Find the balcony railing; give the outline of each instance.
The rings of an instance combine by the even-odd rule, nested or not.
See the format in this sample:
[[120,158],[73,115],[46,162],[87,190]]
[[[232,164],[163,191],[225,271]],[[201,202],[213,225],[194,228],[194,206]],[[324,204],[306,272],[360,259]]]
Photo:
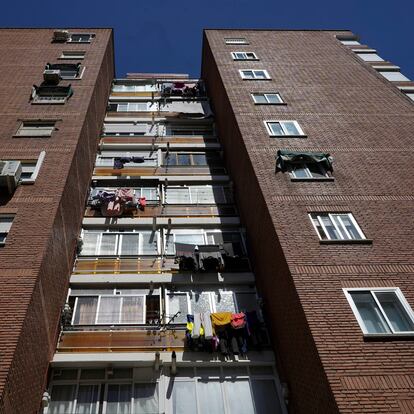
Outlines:
[[131,168],[115,169],[112,167],[96,167],[93,174],[96,176],[145,176],[160,175],[167,176],[171,175],[174,176],[179,175],[183,176],[192,175],[208,175],[213,174],[222,175],[227,173],[223,167],[183,167],[171,166],[169,167],[137,167]]

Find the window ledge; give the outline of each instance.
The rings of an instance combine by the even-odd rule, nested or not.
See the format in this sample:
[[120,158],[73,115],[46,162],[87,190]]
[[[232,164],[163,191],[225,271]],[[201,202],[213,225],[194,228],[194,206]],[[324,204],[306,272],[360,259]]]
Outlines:
[[43,138],[41,139],[48,138],[49,138],[53,135],[13,135],[12,138]]
[[269,78],[242,78],[242,80],[247,81],[270,81],[273,79]]
[[284,139],[293,138],[306,138],[309,136],[305,135],[268,135],[272,138],[280,138]]
[[373,244],[373,240],[371,239],[355,239],[351,240],[320,240],[320,244],[326,245],[333,244],[364,244],[371,245]]
[[90,41],[71,41],[69,40],[65,42],[68,44],[89,44],[92,42]]
[[364,341],[384,341],[405,340],[414,340],[414,333],[397,333],[383,334],[385,333],[377,334],[369,334],[367,333],[363,335]]
[[309,178],[299,178],[293,177],[292,176],[291,181],[296,182],[315,182],[322,181],[331,182],[335,181],[335,178],[333,177],[315,178],[317,177]]
[[24,179],[20,181],[20,184],[23,185],[32,185],[36,182],[35,181],[34,179]]
[[33,105],[64,105],[67,101],[66,99],[65,101],[59,102],[36,102],[34,101],[30,103]]
[[233,58],[233,61],[250,61],[248,62],[255,61],[260,61],[260,59],[259,58],[247,59],[243,59]]
[[0,242],[0,248],[5,246],[6,244],[6,242]]

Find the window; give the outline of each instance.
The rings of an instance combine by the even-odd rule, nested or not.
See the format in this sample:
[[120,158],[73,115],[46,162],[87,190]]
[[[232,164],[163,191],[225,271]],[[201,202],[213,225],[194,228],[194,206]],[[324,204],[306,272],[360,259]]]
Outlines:
[[165,235],[165,254],[170,255],[175,255],[175,242],[198,245],[209,245],[207,244],[223,245],[226,250],[231,249],[232,255],[241,256],[239,257],[245,256],[245,249],[243,236],[240,231],[228,231],[200,229],[173,229],[171,232]]
[[300,179],[323,179],[330,178],[323,166],[318,163],[293,163],[289,165],[289,172],[293,178]]
[[404,92],[406,95],[408,97],[412,100],[414,101],[414,92]]
[[194,153],[174,152],[170,152],[167,154],[165,154],[164,161],[164,165],[169,166],[214,166],[221,165],[221,159],[218,153]]
[[284,103],[279,93],[252,93],[251,95],[253,99],[255,104],[282,104]]
[[131,103],[118,103],[117,106],[117,112],[140,112],[153,111],[157,111],[157,105],[156,103],[148,102],[141,102],[133,103],[129,102]]
[[360,45],[360,42],[359,42],[355,40],[340,40],[341,43],[348,46],[356,45]]
[[62,53],[59,59],[76,60],[80,60],[85,58],[86,51],[62,51]]
[[240,75],[242,79],[247,80],[267,80],[271,79],[267,71],[265,70],[256,70],[251,69],[247,70],[239,70]]
[[44,150],[39,155],[38,159],[33,161],[27,160],[21,160],[22,168],[22,173],[20,179],[22,184],[33,184],[35,181],[40,171],[41,166],[44,160],[46,153]]
[[232,196],[229,188],[221,186],[168,186],[165,191],[165,202],[168,204],[217,204],[232,203]]
[[344,291],[356,318],[364,334],[391,335],[414,334],[414,314],[399,288],[379,288],[377,289],[349,289]]
[[379,71],[379,73],[387,79],[387,80],[397,82],[410,81],[408,78],[401,73],[397,71]]
[[370,62],[380,62],[385,60],[375,53],[368,53],[358,52],[357,55],[360,58],[365,61]]
[[302,130],[297,121],[264,121],[268,132],[271,137],[290,136],[296,137],[301,136],[305,136]]
[[20,126],[15,135],[17,137],[47,137],[51,136],[55,128],[55,121],[44,121],[39,120],[35,121],[23,121]]
[[75,33],[72,34],[70,34],[70,36],[67,42],[70,43],[90,43],[92,38],[96,36],[94,34],[84,33],[81,34]]
[[[140,152],[134,151],[128,152],[102,151],[101,154],[97,155],[95,167],[109,167],[113,168],[115,163],[115,158],[122,158],[127,162],[123,162],[123,168],[144,167],[156,167],[158,164],[158,158],[156,152]],[[135,162],[134,159],[135,158],[140,162]],[[126,160],[129,158],[129,161]]]
[[310,218],[318,235],[321,240],[360,240],[365,239],[365,237],[351,213],[311,213]]
[[[120,290],[108,289],[103,289],[95,291],[91,289],[74,289],[69,298],[69,302],[73,310],[72,325],[102,325],[125,324],[145,324],[147,320],[147,300],[148,290],[140,290],[124,289]],[[159,305],[160,301],[159,290],[152,292],[151,304],[154,308],[154,303],[158,301],[157,314],[157,319],[159,316]],[[154,314],[153,309],[149,311]],[[153,314],[151,318],[156,316]]]
[[157,84],[143,84],[139,85],[133,84],[114,84],[112,88],[113,93],[114,92],[155,92],[159,91],[159,88]]
[[208,136],[213,135],[213,129],[211,125],[196,125],[190,124],[186,125],[182,124],[166,124],[166,135],[177,136],[183,135],[186,136]]
[[213,313],[216,312],[241,312],[256,311],[258,307],[257,302],[256,292],[247,288],[240,288],[232,291],[219,289],[210,289],[205,289],[202,291],[191,289],[182,289],[179,291],[166,291],[166,295],[165,299],[167,316],[168,320],[179,312],[179,315],[174,319],[174,323],[183,323],[187,322],[186,315],[189,314],[209,312]]
[[99,230],[84,230],[82,239],[83,241],[81,256],[129,256],[152,255],[158,255],[159,234],[148,231],[142,231],[130,230],[132,231],[110,230],[105,231]]
[[54,71],[59,71],[60,77],[60,78],[65,79],[81,79],[85,68],[82,69],[80,63],[75,64],[73,63],[62,63],[52,64],[48,63],[45,67],[45,71],[51,70]]
[[225,43],[229,45],[236,45],[249,44],[247,40],[244,38],[225,38]]
[[[154,187],[133,187],[134,196],[137,198],[145,197],[147,203],[158,204],[159,200],[159,193],[158,188]],[[89,197],[90,200],[101,191],[114,192],[119,189],[115,187],[111,188],[105,187],[95,187],[91,189]]]
[[14,217],[14,216],[7,215],[1,214],[0,217],[0,246],[4,245],[6,241],[7,236],[11,228]]
[[73,95],[73,91],[70,85],[68,86],[39,86],[41,87],[34,86],[31,94],[32,103],[37,104],[63,104]]
[[258,59],[255,53],[251,52],[231,52],[231,53],[233,60],[258,60]]
[[[127,136],[144,136],[148,131],[151,127],[149,123],[144,122],[130,123],[121,122],[117,123],[104,123],[104,135]],[[155,134],[156,127],[153,127],[154,132]]]

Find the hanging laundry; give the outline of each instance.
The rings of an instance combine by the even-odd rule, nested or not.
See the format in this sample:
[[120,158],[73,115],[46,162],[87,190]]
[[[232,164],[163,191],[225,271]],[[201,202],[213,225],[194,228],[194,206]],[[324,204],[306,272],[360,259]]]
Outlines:
[[147,204],[146,197],[140,197],[138,200],[138,205],[141,210],[145,210],[146,204]]
[[231,319],[232,313],[230,312],[220,312],[218,313],[212,313],[211,316],[211,320],[214,327],[218,327],[228,325],[231,323]]
[[244,313],[239,313],[235,314],[232,314],[231,317],[231,325],[233,329],[241,329],[245,327],[246,325],[246,318]]

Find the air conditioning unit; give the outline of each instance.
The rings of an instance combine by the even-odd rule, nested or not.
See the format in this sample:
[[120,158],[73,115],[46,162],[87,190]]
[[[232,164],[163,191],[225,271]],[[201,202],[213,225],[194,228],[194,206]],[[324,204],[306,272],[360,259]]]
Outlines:
[[17,186],[21,176],[22,172],[22,166],[20,161],[0,161],[0,188],[6,188],[9,194],[12,194],[15,190]]
[[65,30],[55,30],[53,36],[53,40],[57,42],[66,42],[69,38],[70,36],[69,31]]
[[45,82],[49,84],[58,84],[61,78],[61,71],[59,70],[45,69],[43,73],[43,77]]

